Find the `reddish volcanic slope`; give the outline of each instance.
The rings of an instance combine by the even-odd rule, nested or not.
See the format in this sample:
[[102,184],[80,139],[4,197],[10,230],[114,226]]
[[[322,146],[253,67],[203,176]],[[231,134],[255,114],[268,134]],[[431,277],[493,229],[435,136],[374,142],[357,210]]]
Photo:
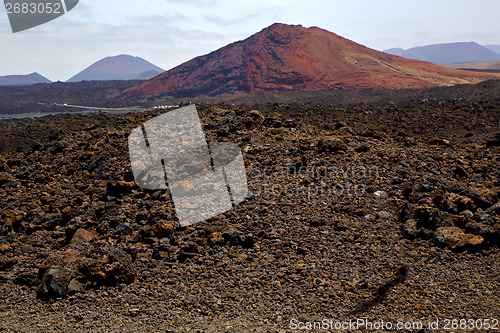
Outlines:
[[475,73],[445,68],[425,62],[394,56],[368,48],[327,31],[316,27],[309,28],[282,24],[275,24],[244,40],[230,44],[209,54],[195,58],[123,93],[125,98],[138,99],[152,96],[161,97],[219,96],[224,94],[245,93],[264,93],[291,90],[295,91],[312,90],[342,90],[419,88],[438,86],[449,86],[457,84],[475,83],[500,76],[488,74]]

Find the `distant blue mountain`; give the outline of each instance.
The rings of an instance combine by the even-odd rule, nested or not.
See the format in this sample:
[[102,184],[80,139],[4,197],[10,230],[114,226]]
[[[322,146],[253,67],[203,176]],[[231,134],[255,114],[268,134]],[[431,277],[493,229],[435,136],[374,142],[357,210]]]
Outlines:
[[143,80],[151,78],[165,71],[164,70],[139,57],[136,57],[128,55],[118,55],[120,56],[107,57],[98,61],[79,73],[66,81],[69,82],[92,81],[121,80],[130,80],[141,79]]
[[459,42],[455,43],[438,44],[416,47],[405,50],[398,48],[384,50],[385,53],[401,56],[407,58],[425,61],[440,64],[450,64],[471,62],[492,61],[500,60],[500,54],[497,53],[488,48],[474,42]]
[[41,83],[51,83],[51,81],[43,76],[35,72],[27,75],[14,75],[0,76],[0,86],[24,86],[36,84]]
[[499,54],[500,54],[500,45],[483,45],[487,48]]

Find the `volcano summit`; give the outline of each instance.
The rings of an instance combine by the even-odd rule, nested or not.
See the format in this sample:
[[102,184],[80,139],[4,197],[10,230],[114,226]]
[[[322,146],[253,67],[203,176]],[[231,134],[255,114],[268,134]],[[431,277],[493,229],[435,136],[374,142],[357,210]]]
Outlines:
[[242,41],[236,42],[203,56],[199,56],[129,90],[124,93],[124,97],[132,99],[178,97],[217,96],[246,93],[266,93],[282,91],[333,90],[391,89],[418,88],[474,83],[498,77],[491,74],[473,73],[445,68],[429,63],[391,55],[368,48],[330,32],[316,27],[306,28],[299,25],[288,25],[276,23]]

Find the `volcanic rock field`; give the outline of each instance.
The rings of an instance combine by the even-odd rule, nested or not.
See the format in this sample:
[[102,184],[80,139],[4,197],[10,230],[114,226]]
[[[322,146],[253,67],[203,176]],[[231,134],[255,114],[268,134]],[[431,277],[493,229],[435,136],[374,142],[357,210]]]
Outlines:
[[[441,99],[394,103],[339,105],[304,103],[272,103],[256,105],[197,104],[207,140],[237,143],[242,149],[251,196],[231,211],[189,227],[180,227],[169,191],[144,190],[135,185],[128,154],[127,137],[133,129],[166,110],[120,115],[92,114],[70,114],[20,120],[0,120],[0,173],[0,330],[44,332],[94,331],[113,332],[290,332],[292,323],[365,318],[374,321],[428,321],[434,319],[500,319],[500,100],[492,100]],[[425,327],[417,332],[431,332]]]

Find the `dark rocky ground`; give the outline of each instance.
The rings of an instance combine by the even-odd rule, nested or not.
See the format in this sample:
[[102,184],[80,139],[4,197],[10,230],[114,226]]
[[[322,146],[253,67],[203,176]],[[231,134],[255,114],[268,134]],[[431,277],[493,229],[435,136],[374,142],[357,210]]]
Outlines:
[[356,105],[268,104],[253,106],[198,105],[198,109],[209,140],[237,142],[243,150],[252,197],[223,215],[184,229],[178,226],[169,192],[144,190],[134,185],[128,157],[127,137],[131,130],[160,112],[120,115],[61,115],[32,120],[1,120],[0,146],[0,330],[19,332],[101,331],[106,332],[289,332],[291,318],[302,321],[343,320],[366,318],[372,321],[418,321],[454,319],[500,319],[500,131],[500,103],[496,100],[471,101],[442,99],[401,104]]
[[130,104],[115,98],[124,90],[140,84],[143,81],[135,80],[125,80],[123,81],[88,81],[71,83],[63,82],[56,82],[48,84],[38,84],[27,86],[14,86],[0,87],[0,117],[8,114],[11,115],[29,113],[56,113],[62,111],[61,107],[53,106],[53,103],[59,103],[60,106],[64,103],[88,106],[109,107],[115,107],[130,106]]

